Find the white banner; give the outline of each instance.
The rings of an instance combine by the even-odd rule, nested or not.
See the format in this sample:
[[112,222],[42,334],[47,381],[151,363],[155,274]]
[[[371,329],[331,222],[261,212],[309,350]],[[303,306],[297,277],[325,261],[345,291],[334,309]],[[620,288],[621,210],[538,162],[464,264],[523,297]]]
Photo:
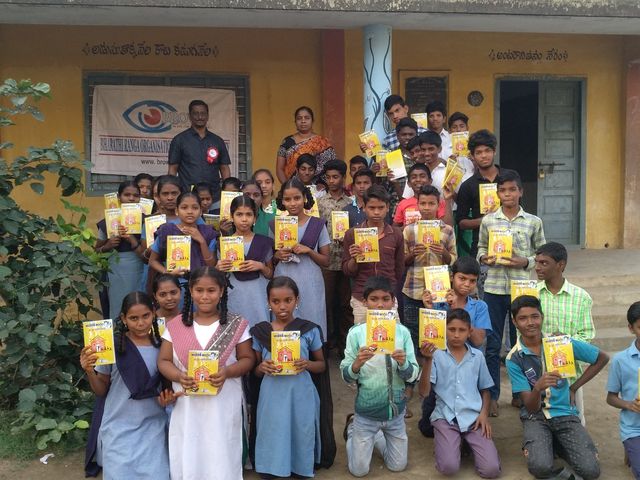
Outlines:
[[220,136],[226,143],[231,160],[231,175],[237,173],[238,127],[235,94],[232,90],[154,86],[102,85],[94,87],[93,100],[91,149],[92,173],[126,175],[136,175],[144,172],[155,176],[168,173],[168,146],[175,135],[190,127],[188,105],[191,100],[200,99],[209,105],[209,130]]

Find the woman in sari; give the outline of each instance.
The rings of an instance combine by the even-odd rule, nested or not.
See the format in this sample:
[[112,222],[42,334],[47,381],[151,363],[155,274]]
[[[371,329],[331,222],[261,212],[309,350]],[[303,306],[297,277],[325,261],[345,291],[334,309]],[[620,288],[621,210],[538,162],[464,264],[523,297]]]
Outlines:
[[303,154],[310,154],[316,157],[317,165],[316,173],[319,174],[327,161],[335,159],[336,155],[335,151],[328,139],[313,132],[313,126],[314,116],[313,112],[309,107],[301,106],[296,110],[294,115],[297,132],[285,138],[280,146],[277,155],[276,173],[280,182],[284,183],[294,175],[296,167],[296,162],[299,156]]

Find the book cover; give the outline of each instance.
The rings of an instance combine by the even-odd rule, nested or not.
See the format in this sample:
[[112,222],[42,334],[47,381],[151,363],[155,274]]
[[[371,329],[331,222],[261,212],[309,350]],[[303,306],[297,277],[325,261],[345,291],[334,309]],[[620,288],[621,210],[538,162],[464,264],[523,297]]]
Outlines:
[[141,196],[139,204],[142,210],[143,214],[147,215],[151,215],[153,210],[154,202],[154,201],[155,200],[142,197]]
[[394,180],[397,180],[401,178],[407,177],[407,173],[402,152],[400,148],[391,152],[387,153],[385,158],[388,170],[392,171],[394,176]]
[[272,360],[278,370],[277,375],[295,375],[299,373],[295,367],[294,362],[300,359],[300,331],[271,331],[271,348]]
[[162,336],[166,329],[166,321],[165,317],[157,317],[156,319],[160,336]]
[[576,377],[576,369],[573,348],[570,337],[566,335],[559,335],[561,336],[543,337],[543,350],[544,354],[546,371],[549,372],[556,371],[560,374],[562,378],[567,378]]
[[189,271],[190,267],[191,241],[191,237],[187,235],[186,236],[178,235],[169,235],[167,238],[167,255],[166,262],[167,270],[172,271],[180,270]]
[[356,263],[379,262],[380,258],[378,231],[377,226],[372,228],[354,228],[354,243],[360,246],[363,253],[356,258]]
[[113,192],[105,194],[104,195],[105,205],[105,209],[113,209],[120,208],[120,204],[117,192]]
[[411,118],[416,121],[417,124],[419,128],[422,128],[426,130],[428,129],[428,114],[426,113],[413,113],[415,114],[411,114]]
[[442,265],[438,266],[433,266],[423,267],[425,282],[425,288],[436,296],[436,302],[445,302],[447,293],[451,288],[449,269],[448,265]]
[[479,184],[479,193],[480,213],[483,215],[493,211],[500,206],[500,200],[497,194],[497,183],[488,183],[486,184]]
[[510,289],[511,299],[511,303],[517,298],[524,295],[529,295],[534,297],[539,298],[539,293],[536,280],[512,280]]
[[128,234],[142,234],[142,209],[138,203],[126,203],[121,205],[121,223],[126,229]]
[[121,220],[121,208],[114,208],[112,209],[108,209],[104,211],[104,215],[107,233],[108,238],[119,236],[119,227]]
[[276,216],[274,220],[275,230],[274,234],[275,238],[275,249],[292,248],[298,243],[298,217],[296,216],[280,215],[282,216]]
[[189,353],[187,375],[195,380],[198,385],[190,391],[184,392],[189,395],[217,395],[218,389],[209,382],[209,377],[218,372],[219,364],[218,366],[219,352],[214,350],[190,350]]
[[359,134],[359,139],[361,143],[366,145],[365,154],[370,158],[377,155],[382,148],[381,143],[378,136],[376,132],[372,130]]
[[332,211],[331,214],[331,231],[333,240],[343,240],[345,233],[349,228],[349,221],[348,212],[344,211]]
[[424,244],[427,248],[431,245],[441,243],[441,229],[440,220],[419,220],[417,223],[417,236],[415,242],[417,244]]
[[512,257],[512,246],[513,242],[512,231],[505,229],[493,229],[489,231],[488,250],[488,255],[492,255],[496,256],[496,264],[507,264],[507,260]]
[[239,271],[240,264],[245,261],[244,250],[244,241],[242,236],[224,236],[219,238],[220,244],[220,260],[231,260],[233,263],[230,271]]
[[461,184],[464,176],[466,172],[464,168],[457,162],[452,166],[448,176],[444,179],[443,185],[450,185],[453,191],[457,191]]
[[404,213],[404,222],[405,226],[410,225],[419,221],[423,218],[419,210],[410,209],[406,209]]
[[388,173],[388,167],[386,158],[389,152],[386,150],[380,150],[376,155],[375,160],[380,166],[379,170],[376,174],[377,177],[387,177]]
[[97,353],[97,357],[96,365],[106,365],[115,363],[114,337],[113,330],[113,323],[111,319],[103,319],[105,320],[87,321],[83,322],[84,346],[91,346],[93,351]]
[[451,133],[452,151],[454,155],[468,157],[469,155],[468,145],[469,131],[463,132],[455,132]]
[[456,157],[452,156],[451,156],[447,159],[446,164],[445,173],[443,178],[446,179],[449,175],[453,167],[453,166],[457,165],[458,161]]
[[155,216],[146,217],[144,221],[145,229],[146,242],[148,246],[152,245],[155,239],[155,234],[158,228],[162,225],[166,223],[166,214],[153,215]]
[[419,345],[422,346],[426,340],[434,344],[439,349],[444,350],[446,347],[446,324],[447,312],[443,310],[439,310],[420,308],[419,311]]
[[206,213],[202,215],[204,220],[205,224],[212,226],[215,230],[219,231],[220,227],[220,215],[212,214],[208,214]]
[[221,192],[220,207],[220,220],[231,220],[231,213],[230,211],[231,203],[235,197],[242,195],[242,192],[223,191]]
[[367,310],[366,319],[366,345],[377,354],[391,354],[395,349],[396,323],[396,313],[392,310]]

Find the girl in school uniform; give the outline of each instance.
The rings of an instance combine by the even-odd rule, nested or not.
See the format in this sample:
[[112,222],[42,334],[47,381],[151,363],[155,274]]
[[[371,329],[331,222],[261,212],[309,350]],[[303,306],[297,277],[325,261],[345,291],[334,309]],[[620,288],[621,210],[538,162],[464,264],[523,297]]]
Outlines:
[[169,479],[169,467],[166,434],[167,417],[164,407],[175,399],[169,390],[161,391],[161,377],[157,367],[157,360],[161,341],[151,298],[143,292],[131,292],[124,298],[115,339],[116,361],[114,365],[96,365],[97,356],[90,345],[81,350],[80,362],[92,389],[97,396],[86,450],[85,469],[87,476],[97,476],[102,465],[104,480],[128,478],[155,480]]
[[[273,240],[267,236],[255,234],[252,230],[257,214],[257,205],[251,198],[243,195],[235,198],[231,204],[230,209],[235,231],[234,235],[242,236],[244,245],[244,263],[240,264],[239,271],[230,273],[229,309],[247,319],[251,326],[270,318],[267,306],[266,288],[268,281],[273,275],[272,259],[273,255]],[[233,264],[232,260],[221,258],[220,255],[216,266],[220,271],[229,272]]]
[[[286,210],[290,216],[298,216],[298,235],[299,243],[292,248],[279,248],[276,240],[275,263],[274,276],[287,276],[293,279],[300,288],[300,299],[296,316],[310,320],[321,327],[323,338],[327,338],[326,325],[325,289],[321,267],[327,268],[329,261],[329,246],[331,242],[324,221],[316,217],[306,215],[305,210],[311,209],[315,201],[311,193],[298,178],[293,177],[282,185],[277,198],[277,205],[280,210]],[[270,237],[275,238],[275,227],[271,223],[270,228]]]
[[[120,312],[119,308],[123,299],[129,292],[137,290],[143,270],[143,264],[141,256],[144,249],[140,239],[140,234],[128,234],[125,225],[118,225],[118,235],[108,237],[106,221],[104,219],[97,223],[98,233],[98,239],[95,246],[95,252],[102,253],[113,251],[118,253],[109,257],[108,288],[109,312],[103,312],[106,317],[107,313],[111,319],[117,319]],[[140,189],[134,181],[125,181],[120,184],[118,190],[118,196],[120,204],[129,203],[139,203],[140,197]]]
[[[186,292],[182,315],[167,324],[158,360],[158,367],[161,373],[173,383],[173,387],[179,396],[172,414],[169,431],[169,451],[171,480],[187,479],[236,480],[242,479],[243,426],[241,377],[253,368],[255,356],[252,350],[247,321],[242,316],[227,311],[227,280],[224,273],[210,267],[202,267],[191,272],[189,288]],[[209,377],[209,382],[220,391],[214,396],[187,395],[196,385],[195,379],[187,375],[189,350],[215,350],[219,352],[219,371]],[[194,314],[191,307],[192,301],[196,308]]]
[[[295,282],[287,277],[275,277],[267,286],[268,303],[274,317],[271,322],[261,322],[250,330],[253,337],[253,347],[257,355],[256,375],[262,377],[257,414],[257,437],[255,451],[255,470],[264,478],[283,477],[313,477],[314,465],[320,463],[321,444],[320,433],[320,399],[310,373],[319,374],[325,371],[326,366],[323,355],[321,333],[319,327],[315,323],[294,317],[295,306],[299,301],[299,290]],[[300,333],[300,358],[293,363],[298,373],[294,375],[276,375],[279,371],[273,360],[278,353],[271,350],[271,334],[275,331],[295,331]]]
[[157,307],[156,312],[156,316],[160,318],[164,318],[165,325],[174,318],[179,315],[180,311],[181,297],[181,287],[178,278],[170,274],[161,274],[155,277],[152,287],[154,297]]
[[258,213],[254,229],[255,233],[263,235],[269,235],[269,223],[276,216],[277,206],[275,199],[273,199],[274,187],[274,178],[271,172],[267,169],[258,169],[253,174],[252,179],[260,187],[262,195],[261,202],[259,205]]

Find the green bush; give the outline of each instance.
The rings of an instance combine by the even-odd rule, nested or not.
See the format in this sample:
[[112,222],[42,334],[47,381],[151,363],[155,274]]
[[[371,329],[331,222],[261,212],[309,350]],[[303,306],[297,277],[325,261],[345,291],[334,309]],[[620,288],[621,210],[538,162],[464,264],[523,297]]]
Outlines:
[[[63,216],[45,218],[22,208],[10,195],[16,186],[29,185],[34,195],[43,195],[45,175],[56,178],[61,197],[67,197],[82,190],[83,166],[87,167],[69,141],[56,141],[51,147],[30,147],[26,153],[10,162],[0,156],[0,410],[14,411],[12,432],[31,434],[40,450],[70,433],[75,437],[78,430],[87,428],[93,395],[87,391],[78,359],[79,348],[83,345],[80,321],[93,310],[93,295],[98,285],[105,258],[93,252],[94,234],[86,225],[86,210],[62,199],[61,210],[66,209],[71,219],[68,223]],[[26,114],[42,121],[42,114],[33,104],[50,94],[49,84],[9,80],[0,85],[0,126],[11,127],[15,115]],[[13,147],[11,143],[1,143],[0,154]]]

